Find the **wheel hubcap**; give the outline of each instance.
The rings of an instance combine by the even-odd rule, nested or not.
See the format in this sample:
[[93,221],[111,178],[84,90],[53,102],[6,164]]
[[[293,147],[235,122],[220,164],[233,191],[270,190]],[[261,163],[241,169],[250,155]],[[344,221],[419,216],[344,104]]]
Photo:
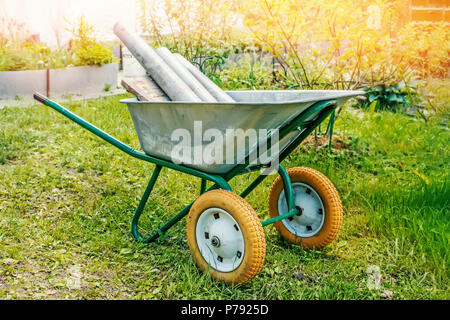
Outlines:
[[[283,219],[282,222],[287,229],[292,233],[303,238],[311,237],[318,233],[322,228],[325,218],[325,212],[323,203],[320,197],[314,189],[308,185],[300,182],[292,183],[292,187],[294,198],[296,208],[299,210],[299,213],[287,219]],[[281,215],[288,212],[288,209],[284,189],[280,194],[278,201],[278,213]]]
[[211,241],[211,245],[214,247],[219,247],[220,245],[220,239],[215,236],[214,236]]
[[231,272],[239,267],[243,259],[245,251],[245,243],[243,234],[239,225],[235,219],[225,210],[217,208],[209,208],[200,214],[196,227],[196,239],[201,255],[208,264],[215,269],[221,272]]

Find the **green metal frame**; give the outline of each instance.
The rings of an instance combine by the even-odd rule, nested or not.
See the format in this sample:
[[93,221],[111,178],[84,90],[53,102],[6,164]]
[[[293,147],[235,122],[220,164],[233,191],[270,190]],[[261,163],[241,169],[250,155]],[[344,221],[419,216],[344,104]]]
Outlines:
[[[50,107],[94,134],[133,157],[155,164],[156,166],[135,212],[131,224],[131,231],[136,240],[147,243],[154,241],[189,213],[193,201],[163,225],[146,237],[140,234],[138,229],[139,221],[149,197],[163,167],[169,168],[201,178],[200,195],[208,191],[219,188],[225,190],[232,191],[228,182],[236,176],[269,167],[261,165],[248,168],[248,164],[251,154],[247,155],[244,161],[225,174],[210,174],[165,160],[150,156],[134,149],[83,119],[57,103],[39,94],[34,94],[35,99]],[[316,103],[305,111],[301,113],[279,130],[279,140],[297,128],[301,132],[279,155],[278,173],[283,181],[288,207],[288,212],[282,215],[261,222],[263,227],[298,214],[299,210],[295,206],[291,183],[287,172],[281,163],[315,128],[335,110],[336,100],[329,100]],[[254,190],[267,176],[266,172],[259,175],[240,195],[243,199]],[[212,186],[207,189],[207,181],[213,182]],[[314,120],[307,120],[313,115],[318,113]],[[268,144],[272,138],[268,138]]]

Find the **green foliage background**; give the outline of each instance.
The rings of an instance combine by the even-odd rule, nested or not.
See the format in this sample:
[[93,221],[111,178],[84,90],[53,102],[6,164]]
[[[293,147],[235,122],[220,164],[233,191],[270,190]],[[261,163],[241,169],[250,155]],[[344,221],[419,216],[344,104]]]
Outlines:
[[29,36],[23,26],[12,21],[8,23],[9,29],[12,34],[8,35],[0,33],[0,71],[34,70],[48,68],[54,69],[74,66],[95,65],[99,66],[110,63],[120,61],[113,54],[111,46],[100,43],[93,35],[94,28],[88,24],[85,18],[82,16],[75,26],[72,27],[72,38],[70,41],[71,46],[69,49],[61,48],[52,48],[38,42],[33,42],[29,41]]

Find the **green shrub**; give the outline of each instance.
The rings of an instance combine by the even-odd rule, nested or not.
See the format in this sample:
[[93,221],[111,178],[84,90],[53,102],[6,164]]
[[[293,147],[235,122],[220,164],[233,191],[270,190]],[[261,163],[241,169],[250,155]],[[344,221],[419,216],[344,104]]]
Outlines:
[[113,56],[111,48],[96,42],[92,41],[90,42],[85,42],[76,44],[73,48],[75,59],[75,65],[80,66],[91,65],[95,65],[99,66],[110,63],[114,62],[118,62],[118,59]]
[[24,56],[19,49],[11,48],[0,48],[0,71],[8,71],[23,70],[26,66],[26,62],[24,58]]
[[93,35],[93,27],[89,25],[82,15],[77,25],[72,29],[73,37],[71,40],[71,50],[73,51],[74,57],[75,65],[79,66],[88,65],[96,65],[100,66],[106,64],[114,62],[118,62],[118,59],[114,57],[111,47],[100,43]]
[[54,69],[67,67],[73,65],[72,53],[62,49],[52,49],[42,44],[28,43],[22,44],[15,44],[5,47],[0,47],[0,71],[8,71],[31,70],[43,69],[47,67]]
[[[73,36],[70,49],[56,48],[52,48],[46,45],[39,43],[29,42],[25,36],[7,36],[0,34],[0,71],[38,70],[39,69],[49,68],[54,69],[74,66],[95,65],[101,65],[119,61],[113,55],[111,47],[101,43],[93,36],[93,27],[88,24],[83,16],[73,30]],[[21,28],[17,33],[25,33]]]
[[397,49],[394,53],[394,61],[411,66],[419,77],[423,79],[428,77],[443,78],[447,77],[450,66],[450,31],[448,23],[415,22],[404,26],[399,32]]
[[218,74],[218,79],[213,78],[224,90],[263,90],[276,89],[272,87],[271,67],[252,58],[242,59],[242,61],[238,64],[233,64]]

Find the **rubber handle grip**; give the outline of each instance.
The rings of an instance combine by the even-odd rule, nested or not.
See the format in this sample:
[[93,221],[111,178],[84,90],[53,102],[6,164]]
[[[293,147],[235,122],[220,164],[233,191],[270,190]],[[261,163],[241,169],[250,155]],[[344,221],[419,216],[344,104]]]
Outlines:
[[48,98],[43,95],[39,93],[34,93],[33,98],[34,96],[34,99],[44,104],[45,104],[45,102]]

